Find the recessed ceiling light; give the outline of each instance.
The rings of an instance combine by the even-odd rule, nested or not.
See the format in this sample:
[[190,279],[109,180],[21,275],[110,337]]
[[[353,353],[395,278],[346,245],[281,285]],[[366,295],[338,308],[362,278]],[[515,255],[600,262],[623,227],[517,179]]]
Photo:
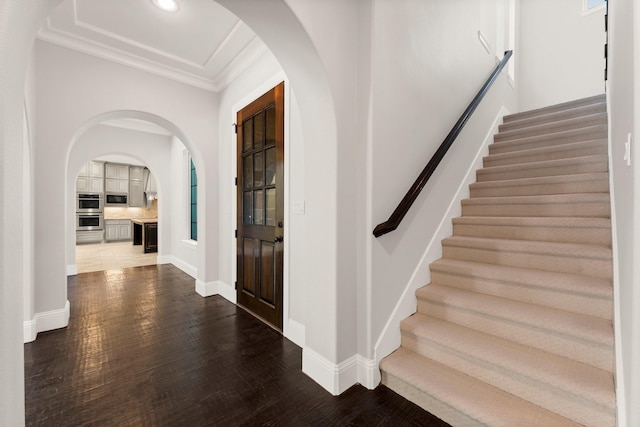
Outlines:
[[175,0],[153,0],[154,4],[161,9],[166,11],[173,12],[177,11],[179,7],[177,1]]

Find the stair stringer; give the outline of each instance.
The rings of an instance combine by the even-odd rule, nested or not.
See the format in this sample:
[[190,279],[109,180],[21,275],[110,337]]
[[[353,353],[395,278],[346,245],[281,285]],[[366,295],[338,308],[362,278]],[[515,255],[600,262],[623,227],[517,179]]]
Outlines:
[[[610,215],[612,240],[611,244],[612,254],[612,262],[613,308],[614,353],[614,374],[616,401],[616,411],[618,427],[627,427],[627,419],[625,375],[625,370],[623,360],[622,335],[621,326],[622,322],[621,317],[621,305],[619,271],[618,236],[617,226],[616,201],[613,170],[615,169],[613,165],[614,158],[612,148],[613,144],[609,143],[607,146],[609,177]],[[611,116],[611,110],[607,108],[608,123],[612,123]],[[612,141],[611,126],[609,126],[608,133],[608,140]],[[605,93],[607,105],[610,105],[609,101],[609,93]]]
[[452,223],[453,219],[461,215],[461,201],[469,196],[469,185],[476,181],[475,171],[482,168],[484,156],[488,155],[489,147],[502,122],[502,118],[511,113],[505,106],[501,106],[486,134],[473,160],[469,165],[465,174],[461,180],[435,232],[429,241],[419,261],[377,340],[374,347],[374,358],[376,362],[376,368],[374,374],[374,386],[381,382],[381,374],[379,368],[380,361],[400,347],[401,343],[400,322],[417,311],[416,291],[430,281],[431,272],[429,267],[432,262],[442,257],[442,246],[441,241],[447,237],[452,235],[453,227]]

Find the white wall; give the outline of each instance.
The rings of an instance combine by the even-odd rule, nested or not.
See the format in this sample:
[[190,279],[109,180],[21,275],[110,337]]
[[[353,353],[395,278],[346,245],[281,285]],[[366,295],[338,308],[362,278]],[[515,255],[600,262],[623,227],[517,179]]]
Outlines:
[[604,8],[589,14],[583,14],[583,0],[520,0],[520,23],[517,72],[519,82],[520,110],[537,108],[604,93]]
[[[202,243],[200,247],[202,259],[198,259],[198,279],[206,282],[218,279],[218,216],[217,149],[216,145],[217,125],[216,95],[208,92],[43,42],[37,41],[35,45],[38,119],[34,147],[35,194],[37,202],[35,206],[35,237],[37,241],[35,257],[35,313],[58,311],[65,307],[66,293],[65,254],[60,245],[74,233],[70,229],[70,197],[75,196],[68,185],[67,158],[76,139],[82,136],[86,129],[101,121],[125,116],[152,121],[179,136],[189,148],[201,176],[202,208],[205,214],[201,230]],[[170,250],[170,238],[161,231],[165,244],[160,245]],[[121,154],[133,154],[120,146],[115,150]],[[170,185],[159,184],[163,192],[170,191]],[[95,156],[88,154],[79,160],[79,163]],[[143,159],[148,156],[143,153],[136,153],[136,157]],[[168,171],[168,147],[166,147],[167,160],[163,163]],[[159,173],[150,163],[154,175]],[[160,217],[164,209],[160,203]]]
[[[637,79],[640,63],[640,6],[633,0],[615,0],[609,5],[610,11],[608,105],[610,120],[610,161],[613,189],[614,252],[618,255],[615,274],[616,316],[617,372],[617,389],[620,408],[618,426],[635,426],[640,424],[640,334],[640,262],[640,224],[638,220],[640,213],[640,170],[640,147],[637,142],[640,137],[640,86]],[[631,134],[631,164],[627,165],[624,159],[626,140]]]
[[[428,263],[442,256],[439,238],[432,242],[433,236],[452,234],[450,222],[439,225],[453,202],[452,215],[459,216],[460,204],[454,198],[502,107],[514,112],[516,107],[516,94],[503,73],[456,141],[397,230],[375,239],[371,234],[374,227],[387,219],[482,85],[496,66],[497,21],[499,2],[491,0],[478,1],[428,2],[376,0],[373,14],[373,52],[371,165],[371,222],[368,228],[372,247],[371,270],[372,303],[371,332],[374,344],[379,340],[375,355],[378,360],[399,344],[399,325],[396,320],[387,326],[387,322],[405,290],[411,309],[401,309],[404,318],[416,310],[414,289],[429,283]],[[478,40],[478,31],[482,32],[492,49],[488,54]]]
[[190,202],[189,153],[187,149],[178,138],[172,137],[170,145],[170,155],[171,159],[170,168],[164,173],[170,177],[170,199],[163,197],[164,195],[159,193],[159,204],[169,204],[171,223],[171,250],[169,260],[184,271],[195,277],[198,269],[198,244],[190,239]]

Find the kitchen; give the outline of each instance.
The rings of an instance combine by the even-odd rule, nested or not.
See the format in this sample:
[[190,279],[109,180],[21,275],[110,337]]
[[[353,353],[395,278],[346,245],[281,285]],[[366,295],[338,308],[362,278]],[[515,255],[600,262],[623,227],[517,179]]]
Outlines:
[[148,168],[125,156],[108,156],[92,160],[83,165],[76,180],[76,253],[78,273],[107,270],[145,265],[156,264],[156,255],[158,247],[157,221],[158,213],[158,194],[155,180]]

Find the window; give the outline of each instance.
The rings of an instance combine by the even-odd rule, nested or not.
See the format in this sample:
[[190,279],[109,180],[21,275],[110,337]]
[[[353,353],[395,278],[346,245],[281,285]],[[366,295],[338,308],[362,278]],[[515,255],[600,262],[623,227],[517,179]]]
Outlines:
[[190,238],[195,241],[197,241],[197,176],[195,166],[192,159],[190,159],[190,225]]
[[582,13],[586,15],[596,11],[604,9],[604,8],[606,4],[606,0],[583,0],[583,11]]
[[603,5],[605,4],[606,0],[587,0],[587,9],[592,9],[598,6]]

